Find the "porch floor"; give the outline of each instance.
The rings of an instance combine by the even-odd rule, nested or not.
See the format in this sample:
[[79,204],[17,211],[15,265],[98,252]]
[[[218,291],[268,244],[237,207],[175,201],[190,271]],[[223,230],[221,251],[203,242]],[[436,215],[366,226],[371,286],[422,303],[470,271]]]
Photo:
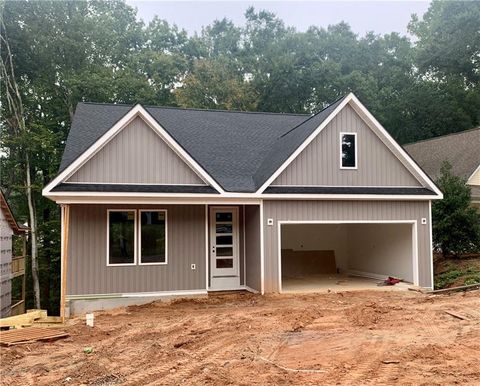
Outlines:
[[413,284],[401,282],[393,286],[379,286],[378,284],[381,280],[357,276],[342,274],[319,274],[317,275],[311,275],[300,277],[282,277],[282,292],[287,293],[300,293],[327,292],[332,291],[334,292],[360,290],[390,290],[394,291],[401,290],[406,290]]

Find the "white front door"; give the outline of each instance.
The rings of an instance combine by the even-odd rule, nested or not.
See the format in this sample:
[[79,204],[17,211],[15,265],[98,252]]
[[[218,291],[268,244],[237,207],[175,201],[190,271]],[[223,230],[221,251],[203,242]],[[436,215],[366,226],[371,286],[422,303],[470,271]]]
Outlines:
[[238,289],[240,285],[239,264],[239,234],[238,207],[211,207],[210,212],[210,289],[219,290]]

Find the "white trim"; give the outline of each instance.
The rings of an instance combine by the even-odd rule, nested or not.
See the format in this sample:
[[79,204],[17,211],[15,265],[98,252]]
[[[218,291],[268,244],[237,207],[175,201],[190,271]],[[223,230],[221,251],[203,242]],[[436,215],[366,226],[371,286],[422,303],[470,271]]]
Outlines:
[[[240,245],[239,234],[240,230],[239,223],[239,210],[238,206],[211,206],[210,209],[210,262],[210,290],[215,287],[215,289],[228,287],[229,283],[231,283],[230,288],[237,288],[240,284]],[[216,268],[216,259],[222,259],[222,256],[217,256],[213,251],[213,248],[217,249],[215,238],[217,236],[215,227],[216,227],[217,222],[214,218],[215,214],[221,212],[232,212],[232,246],[232,252],[233,268]],[[226,286],[221,285],[222,281]],[[226,259],[231,258],[227,256]]]
[[[138,252],[139,260],[138,265],[141,266],[168,265],[168,209],[139,209],[138,212]],[[142,263],[141,242],[141,231],[142,227],[141,220],[141,216],[142,212],[164,212],[165,232],[165,262],[158,262]]]
[[245,205],[243,205],[242,208],[242,220],[243,230],[242,228],[243,236],[243,272],[243,277],[244,285],[246,285],[246,246],[245,219]]
[[475,170],[468,178],[466,183],[467,185],[478,186],[478,185],[471,184],[471,181],[476,174],[479,173],[480,173],[480,164]]
[[261,199],[298,200],[296,199],[333,200],[414,200],[420,201],[425,200],[439,199],[436,195],[368,194],[271,194],[273,193],[261,194],[254,193],[248,194],[241,194],[243,193],[229,195],[207,194],[207,195],[187,193],[174,193],[170,194],[154,193],[124,193],[102,192],[65,192],[60,194],[56,193],[50,194],[47,197],[58,203],[108,203],[117,202],[118,199],[126,199],[121,202],[130,202],[145,203],[149,200],[155,202],[171,200],[175,200],[181,203],[186,203],[181,200],[189,200],[193,203],[202,204],[206,202],[214,204],[214,203],[223,204],[227,203],[240,205],[243,204],[257,204]]
[[91,300],[100,299],[117,298],[140,297],[161,297],[178,296],[201,295],[207,295],[207,291],[202,289],[203,290],[191,290],[169,291],[142,292],[126,293],[97,294],[95,294],[68,295],[65,300]]
[[45,187],[42,191],[42,195],[49,197],[52,189],[60,183],[66,180],[90,159],[125,127],[137,117],[141,118],[165,141],[168,146],[201,177],[201,179],[208,183],[221,193],[225,192],[216,181],[188,154],[170,135],[141,105],[137,104],[103,135]]
[[278,241],[277,246],[278,283],[279,293],[283,293],[282,284],[282,275],[281,252],[281,226],[285,224],[360,224],[408,224],[412,225],[412,260],[413,270],[412,270],[414,285],[419,286],[419,275],[418,252],[418,237],[417,220],[284,220],[282,221],[278,221],[277,238]]
[[[138,245],[137,234],[137,209],[107,209],[107,226],[106,249],[106,263],[107,267],[116,267],[129,266],[133,266],[137,265],[137,249]],[[134,212],[134,259],[133,263],[110,264],[109,259],[109,212]]]
[[210,269],[209,262],[209,255],[210,257],[209,250],[210,252],[209,243],[209,213],[208,204],[205,204],[205,265],[205,271],[206,281],[205,286],[206,286],[205,290],[208,291],[210,278],[209,273]]
[[[341,170],[357,170],[358,168],[358,161],[357,140],[357,133],[355,132],[340,132],[339,135],[339,160],[340,164],[339,165]],[[355,162],[355,166],[351,167],[347,167],[343,166],[343,149],[342,147],[343,141],[342,139],[343,135],[353,135],[354,137],[354,142]]]
[[298,184],[292,185],[276,184],[272,184],[271,187],[288,187],[286,188],[295,187],[307,187],[324,188],[328,187],[329,188],[335,187],[337,188],[341,187],[356,188],[422,188],[421,186],[415,185],[334,185],[317,185],[315,184],[307,185]]
[[432,203],[433,202],[429,201],[429,236],[430,240],[429,247],[430,262],[431,276],[431,286],[427,288],[434,289],[434,275],[433,254],[433,234],[432,229],[433,225],[432,214]]
[[66,181],[61,184],[79,185],[77,184],[88,185],[117,185],[121,186],[125,185],[130,186],[138,186],[136,185],[145,186],[194,186],[198,187],[199,186],[203,187],[208,185],[204,183],[202,184],[187,183],[183,184],[174,183],[170,184],[166,183],[141,183],[107,182],[91,182],[93,181],[85,182],[74,182]]
[[263,201],[261,201],[260,206],[260,243],[261,273],[261,289],[260,293],[263,295],[265,292],[265,263],[264,242],[264,205]]
[[[387,142],[395,148],[404,159],[403,161],[394,152],[394,154],[401,162],[406,164],[418,173],[421,178],[427,183],[425,184],[437,194],[428,198],[429,199],[439,199],[443,198],[443,194],[436,186],[433,182],[390,135],[383,127],[363,105],[355,96],[353,93],[350,93],[335,109],[317,128],[290,156],[268,179],[257,191],[256,193],[262,193],[293,161],[317,136],[330,122],[347,104],[350,104],[355,110],[360,111],[385,138],[386,142],[379,136],[380,139],[385,143]],[[421,199],[420,196],[414,196],[418,199]]]
[[259,291],[252,288],[246,285],[242,286],[244,287],[244,289],[250,292],[255,294],[259,294]]

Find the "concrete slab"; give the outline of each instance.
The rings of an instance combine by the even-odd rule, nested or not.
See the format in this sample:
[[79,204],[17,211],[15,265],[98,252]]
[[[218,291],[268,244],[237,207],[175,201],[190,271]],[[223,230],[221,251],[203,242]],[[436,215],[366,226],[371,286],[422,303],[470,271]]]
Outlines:
[[378,286],[381,280],[357,276],[342,274],[335,274],[333,275],[311,275],[300,277],[284,277],[282,281],[282,292],[287,293],[298,293],[335,292],[359,290],[390,290],[394,291],[401,290],[407,290],[413,284],[402,282],[392,286]]

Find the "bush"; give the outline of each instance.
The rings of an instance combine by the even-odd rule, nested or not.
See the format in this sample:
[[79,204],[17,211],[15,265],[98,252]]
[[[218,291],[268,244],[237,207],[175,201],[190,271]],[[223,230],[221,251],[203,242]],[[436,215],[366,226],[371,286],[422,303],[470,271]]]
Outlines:
[[432,206],[433,228],[433,239],[434,243],[441,251],[444,256],[449,255],[458,255],[464,253],[480,251],[480,215],[474,208],[470,206],[470,189],[465,180],[452,174],[451,165],[446,162],[442,165],[440,177],[436,182],[439,187],[443,192],[444,196],[443,200],[434,201]]

